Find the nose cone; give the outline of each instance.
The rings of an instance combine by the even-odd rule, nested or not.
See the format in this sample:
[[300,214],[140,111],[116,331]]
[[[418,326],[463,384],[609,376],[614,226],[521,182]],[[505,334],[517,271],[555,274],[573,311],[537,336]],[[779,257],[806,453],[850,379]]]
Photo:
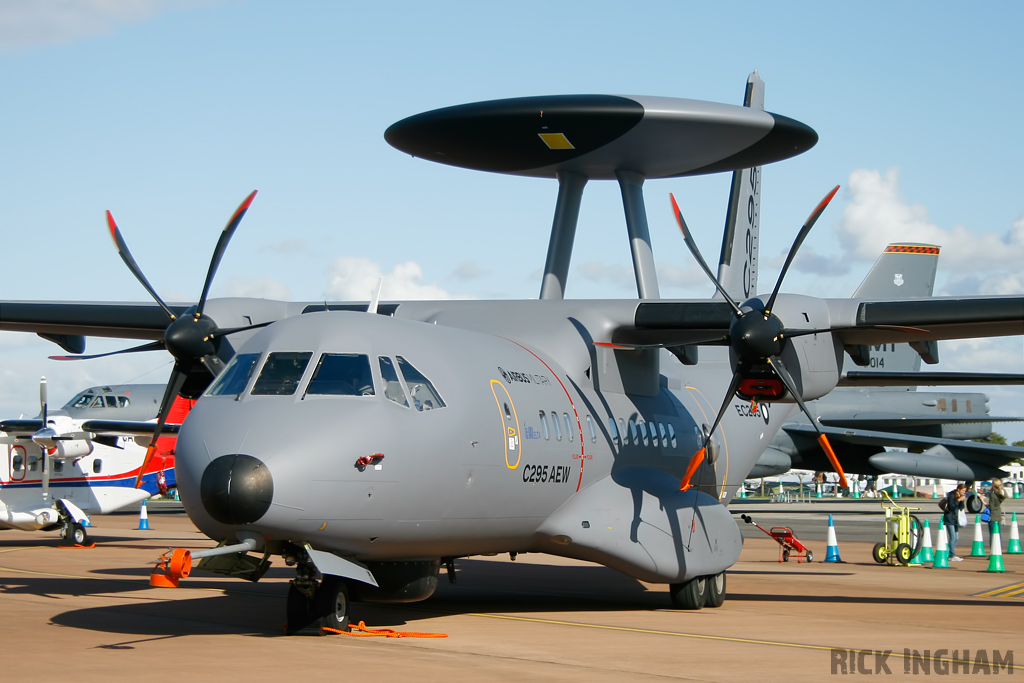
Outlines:
[[263,462],[249,455],[236,454],[221,456],[207,466],[202,476],[200,487],[202,505],[213,519],[224,524],[242,525],[256,522],[268,511],[273,498],[273,480],[269,470]]

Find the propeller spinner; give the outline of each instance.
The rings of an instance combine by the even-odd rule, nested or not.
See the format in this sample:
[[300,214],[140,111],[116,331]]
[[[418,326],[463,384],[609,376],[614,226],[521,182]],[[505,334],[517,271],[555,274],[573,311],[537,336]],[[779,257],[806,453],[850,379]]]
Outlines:
[[826,436],[820,429],[804,402],[792,377],[784,365],[781,357],[789,337],[807,334],[807,330],[787,330],[783,323],[772,311],[784,278],[799,248],[809,232],[838,190],[836,185],[817,206],[805,222],[791,248],[773,291],[765,305],[758,299],[752,299],[741,306],[734,302],[708,267],[690,233],[674,196],[670,195],[673,210],[686,244],[697,262],[735,311],[726,338],[733,364],[733,375],[723,403],[711,428],[707,433],[700,449],[692,456],[680,485],[680,490],[686,490],[692,486],[690,482],[707,453],[707,448],[734,394],[751,401],[779,399],[787,393],[792,395],[818,433],[818,440],[837,473],[844,487],[848,485],[842,468]]

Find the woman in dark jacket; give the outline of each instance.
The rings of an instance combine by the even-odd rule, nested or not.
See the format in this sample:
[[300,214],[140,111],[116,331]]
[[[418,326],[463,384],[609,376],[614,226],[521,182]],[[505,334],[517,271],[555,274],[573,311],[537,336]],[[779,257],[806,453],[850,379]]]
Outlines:
[[959,522],[958,515],[958,510],[964,510],[966,506],[966,497],[967,485],[961,482],[954,490],[949,492],[946,497],[947,506],[943,516],[943,521],[948,535],[949,555],[949,561],[962,561],[961,557],[955,555],[955,549],[958,539]]

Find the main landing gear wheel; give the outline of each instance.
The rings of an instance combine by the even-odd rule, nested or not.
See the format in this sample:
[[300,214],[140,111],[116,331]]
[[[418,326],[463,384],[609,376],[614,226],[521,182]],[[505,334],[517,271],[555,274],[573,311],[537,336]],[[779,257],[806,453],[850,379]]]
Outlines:
[[350,602],[346,582],[338,577],[327,575],[318,585],[314,583],[312,595],[308,595],[298,588],[294,583],[290,583],[287,600],[286,631],[288,635],[301,635],[324,636],[332,633],[329,629],[340,631],[348,631]]
[[712,576],[706,577],[707,592],[705,606],[709,608],[715,608],[719,607],[724,603],[726,595],[726,574],[724,571],[720,573]]
[[678,609],[691,610],[700,610],[706,603],[708,591],[707,587],[708,581],[704,576],[694,578],[687,582],[676,584],[670,584],[670,594],[672,601],[674,607]]

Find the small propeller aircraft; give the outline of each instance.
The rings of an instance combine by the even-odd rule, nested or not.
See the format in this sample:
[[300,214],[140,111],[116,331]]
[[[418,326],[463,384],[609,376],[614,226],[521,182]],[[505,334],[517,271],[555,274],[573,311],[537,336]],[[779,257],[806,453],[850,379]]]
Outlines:
[[[722,277],[741,278],[755,265],[744,231],[755,216],[742,209],[759,190],[759,167],[810,150],[818,136],[804,123],[762,110],[763,84],[755,73],[748,81],[744,107],[672,98],[589,95],[531,97],[460,105],[413,116],[390,126],[384,139],[412,156],[473,169],[557,179],[559,190],[539,301],[278,302],[252,299],[207,299],[223,249],[254,197],[245,199],[222,232],[197,305],[169,306],[149,286],[109,213],[107,223],[121,257],[152,296],[156,305],[4,301],[0,328],[63,336],[65,348],[79,348],[90,333],[150,341],[127,351],[165,348],[176,358],[155,430],[159,435],[174,396],[201,396],[177,435],[176,469],[182,502],[193,523],[221,546],[193,553],[179,547],[163,557],[152,581],[175,586],[198,559],[203,569],[256,581],[276,555],[297,571],[286,600],[288,632],[322,634],[347,627],[350,601],[409,602],[430,597],[442,566],[471,554],[541,552],[598,562],[645,581],[668,584],[673,605],[687,609],[721,606],[726,598],[726,570],[738,559],[742,537],[726,505],[793,408],[826,394],[839,382],[843,349],[909,341],[1019,334],[1024,330],[1024,297],[935,298],[912,302],[815,298],[781,293],[782,282],[798,248],[837,190],[830,190],[803,225],[771,294],[733,299],[706,266],[673,199],[671,207],[690,251],[720,292],[712,300],[660,300],[642,189],[645,180],[734,170],[731,260]],[[568,300],[563,298],[582,194],[587,181],[616,179],[621,190],[639,297],[632,300]],[[738,417],[730,405],[771,401],[775,407],[768,422]]]
[[[174,473],[174,437],[165,435],[154,449],[154,455],[142,469],[150,442],[144,435],[146,427],[135,420],[155,419],[155,406],[147,407],[145,398],[151,394],[151,385],[132,385],[128,387],[93,387],[78,394],[61,410],[48,410],[47,385],[44,377],[40,384],[40,416],[35,419],[15,419],[0,421],[0,442],[7,445],[5,463],[0,468],[0,529],[42,530],[59,529],[63,540],[85,546],[89,541],[90,514],[107,514],[144,500],[158,492],[165,493],[176,485]],[[118,434],[118,421],[83,420],[83,414],[127,415],[134,438]],[[188,403],[180,398],[168,416],[177,423],[187,415]],[[129,409],[129,396],[136,396],[134,409]],[[154,422],[148,424],[151,431],[156,427]]]

